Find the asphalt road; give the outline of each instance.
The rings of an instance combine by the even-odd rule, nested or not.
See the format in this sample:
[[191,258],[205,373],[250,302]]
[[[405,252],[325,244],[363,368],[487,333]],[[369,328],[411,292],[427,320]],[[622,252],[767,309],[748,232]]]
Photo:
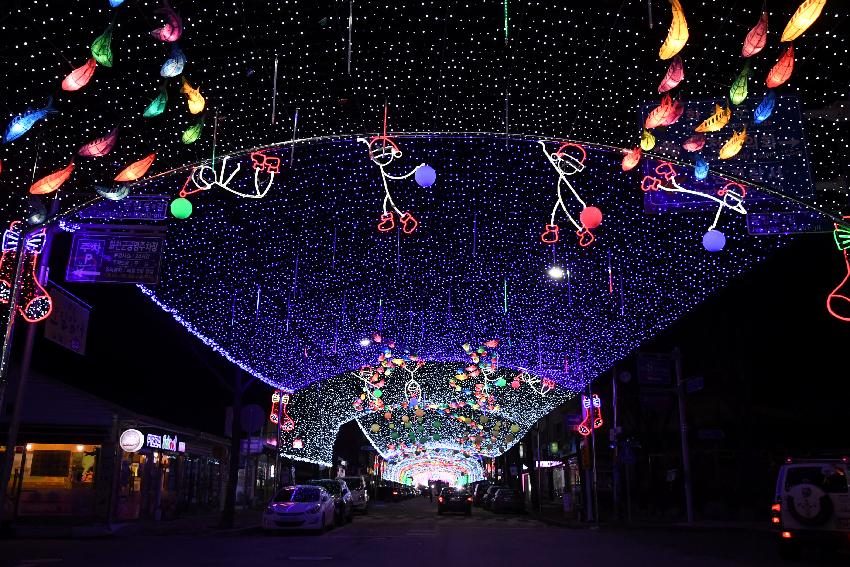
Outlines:
[[[267,536],[255,530],[238,533],[200,531],[195,534],[118,536],[93,540],[17,540],[0,542],[0,565],[13,567],[74,566],[149,566],[312,565],[317,564],[373,567],[380,566],[520,566],[539,567],[568,564],[627,567],[671,565],[691,567],[783,564],[776,555],[770,534],[747,531],[697,531],[656,529],[572,529],[548,526],[526,516],[496,515],[476,508],[471,516],[436,516],[435,504],[419,498],[399,503],[377,504],[367,516],[356,516],[354,522],[320,535],[290,533]],[[804,562],[826,565],[841,564],[842,558],[812,555]]]

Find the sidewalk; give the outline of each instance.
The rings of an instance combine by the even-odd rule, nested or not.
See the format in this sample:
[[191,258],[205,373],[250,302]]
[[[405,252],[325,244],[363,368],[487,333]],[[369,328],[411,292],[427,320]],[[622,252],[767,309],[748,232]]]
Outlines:
[[234,528],[220,528],[221,513],[184,516],[176,519],[159,521],[145,520],[108,524],[74,525],[44,524],[13,524],[14,539],[48,539],[156,536],[187,535],[237,535],[260,530],[262,512],[258,510],[236,510]]

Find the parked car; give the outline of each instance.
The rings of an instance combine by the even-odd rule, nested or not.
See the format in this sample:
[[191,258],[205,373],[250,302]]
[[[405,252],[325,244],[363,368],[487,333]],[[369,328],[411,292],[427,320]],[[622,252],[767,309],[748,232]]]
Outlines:
[[437,511],[438,515],[451,511],[464,513],[466,515],[471,515],[473,497],[465,490],[453,488],[443,488],[438,498],[438,504]]
[[516,490],[503,488],[496,491],[491,504],[492,511],[497,512],[506,512],[523,513],[525,508],[524,492]]
[[379,486],[377,490],[377,496],[379,500],[393,502],[403,500],[403,495],[400,489],[400,485],[388,483]]
[[308,484],[322,487],[333,497],[335,505],[335,519],[337,524],[341,524],[352,521],[353,515],[353,510],[351,494],[345,482],[338,478],[336,479],[317,479],[309,481]]
[[791,559],[798,557],[804,546],[815,545],[822,548],[826,546],[850,546],[850,492],[848,488],[848,459],[838,460],[823,459],[815,460],[787,460],[779,470],[776,486],[775,499],[771,509],[771,526],[777,534],[780,555],[784,558]]
[[473,496],[473,504],[476,506],[482,506],[482,500],[487,490],[493,484],[485,481],[477,484],[474,489]]
[[497,491],[501,489],[505,489],[510,487],[505,486],[495,485],[491,485],[487,490],[482,498],[482,507],[485,509],[490,509],[492,504],[493,499]]
[[333,497],[323,488],[319,486],[299,485],[282,488],[271,500],[262,516],[262,528],[267,531],[293,529],[306,529],[322,531],[334,525],[335,505]]
[[362,476],[350,476],[341,478],[346,484],[351,494],[352,506],[355,511],[367,513],[370,505],[366,479]]

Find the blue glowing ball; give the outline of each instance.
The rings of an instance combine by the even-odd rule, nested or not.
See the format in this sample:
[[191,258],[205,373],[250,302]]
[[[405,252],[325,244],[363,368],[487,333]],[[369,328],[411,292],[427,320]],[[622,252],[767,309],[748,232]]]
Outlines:
[[423,187],[429,187],[435,182],[436,178],[436,172],[430,165],[425,165],[417,169],[415,173],[415,179],[418,184]]
[[703,245],[708,252],[717,252],[722,250],[726,243],[726,238],[724,234],[717,230],[714,229],[707,231],[703,237]]

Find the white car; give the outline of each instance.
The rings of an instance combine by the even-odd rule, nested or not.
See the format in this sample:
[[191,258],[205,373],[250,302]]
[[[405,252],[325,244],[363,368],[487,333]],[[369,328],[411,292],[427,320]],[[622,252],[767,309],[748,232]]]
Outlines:
[[815,460],[787,460],[780,469],[777,480],[775,498],[771,511],[771,526],[778,534],[779,552],[782,557],[792,559],[799,556],[803,546],[810,545],[821,547],[830,546],[847,546],[850,542],[850,491],[848,487],[848,459],[838,460],[821,459]]
[[334,514],[335,510],[334,499],[322,487],[309,485],[300,485],[282,488],[270,501],[263,515],[262,526],[263,530],[284,530],[289,529],[322,531],[334,525]]
[[342,478],[348,487],[351,494],[352,506],[354,510],[368,513],[369,505],[369,498],[366,481],[363,476],[347,476]]

